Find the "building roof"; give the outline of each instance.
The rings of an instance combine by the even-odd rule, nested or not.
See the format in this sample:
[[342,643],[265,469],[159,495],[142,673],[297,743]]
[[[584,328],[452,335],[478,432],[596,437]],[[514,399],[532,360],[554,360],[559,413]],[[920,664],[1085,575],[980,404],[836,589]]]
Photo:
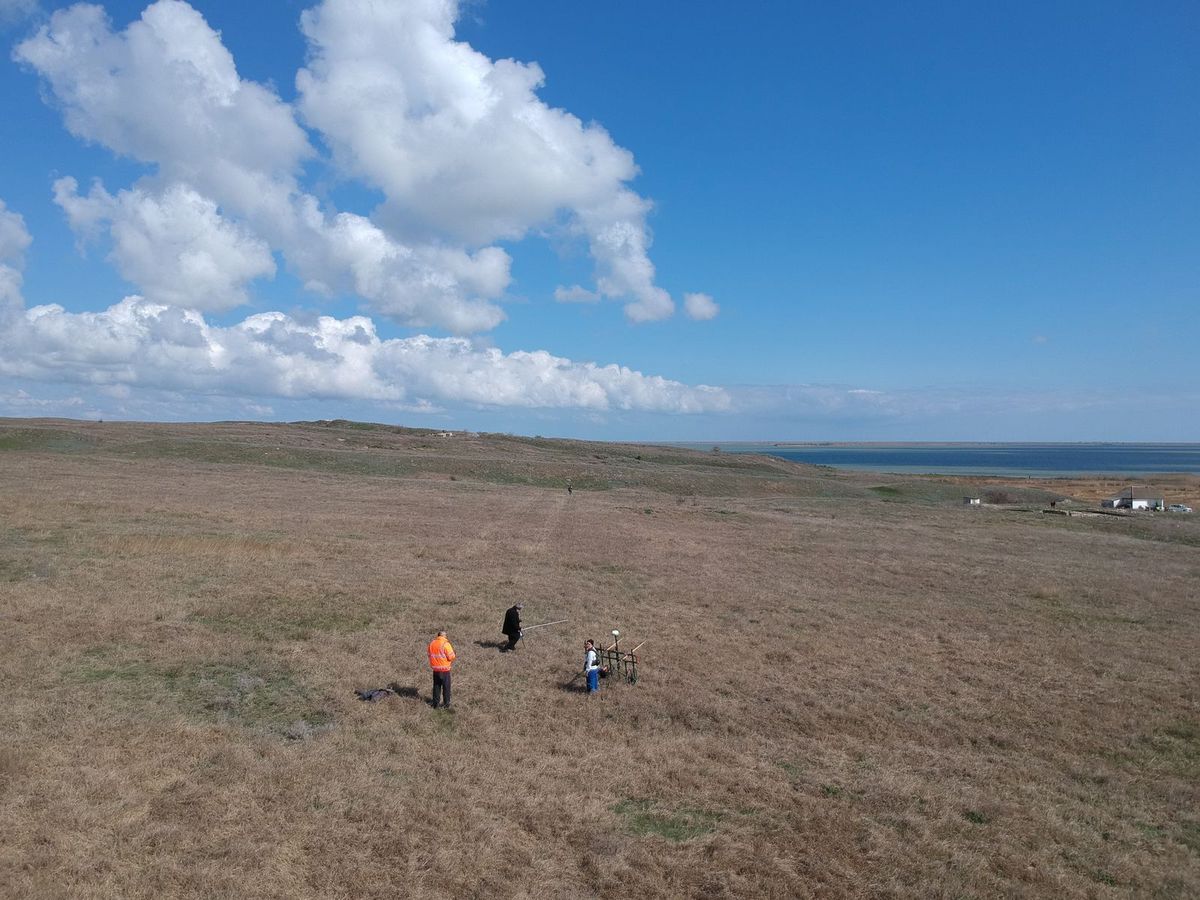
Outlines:
[[1159,500],[1163,499],[1163,495],[1145,486],[1130,486],[1108,499],[1113,500]]

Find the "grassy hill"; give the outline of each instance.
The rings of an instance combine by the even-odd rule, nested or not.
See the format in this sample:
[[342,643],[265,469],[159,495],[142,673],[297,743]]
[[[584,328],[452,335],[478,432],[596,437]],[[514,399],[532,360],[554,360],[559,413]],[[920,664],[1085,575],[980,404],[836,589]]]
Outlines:
[[[184,425],[1,420],[0,437],[0,661],[7,693],[0,707],[0,893],[9,896],[231,897],[918,896],[1188,897],[1200,893],[1200,554],[1200,517],[1048,517],[1038,511],[1072,484],[1002,483],[1006,504],[964,509],[960,499],[997,483],[845,473],[775,459],[647,446],[437,432],[345,422]],[[617,629],[643,649],[639,683],[608,682],[592,700],[578,691],[582,641]],[[457,647],[453,712],[430,710],[425,644],[442,627]],[[503,610],[520,599],[528,625],[568,617],[569,623],[531,632],[515,654],[497,652]],[[402,692],[379,703],[360,703],[353,690],[396,682]]]

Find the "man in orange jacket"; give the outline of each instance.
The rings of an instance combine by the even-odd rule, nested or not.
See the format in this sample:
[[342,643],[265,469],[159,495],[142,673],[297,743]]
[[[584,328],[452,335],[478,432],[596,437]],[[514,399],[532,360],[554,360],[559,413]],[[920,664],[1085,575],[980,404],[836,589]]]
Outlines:
[[440,705],[444,708],[451,708],[451,666],[456,656],[453,648],[446,636],[446,631],[439,631],[428,647],[428,654],[433,677],[432,704],[435,709],[439,706],[439,701],[444,695],[444,701]]

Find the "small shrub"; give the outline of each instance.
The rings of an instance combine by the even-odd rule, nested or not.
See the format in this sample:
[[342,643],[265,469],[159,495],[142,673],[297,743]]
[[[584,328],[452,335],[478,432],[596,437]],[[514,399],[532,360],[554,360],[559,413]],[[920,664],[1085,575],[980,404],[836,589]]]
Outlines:
[[1178,840],[1194,852],[1200,854],[1200,821],[1184,821],[1179,824]]
[[712,832],[720,816],[699,810],[686,808],[670,811],[656,809],[654,801],[629,799],[619,802],[613,807],[613,811],[626,819],[627,828],[632,834],[640,836],[658,836],[673,842],[683,842]]
[[799,779],[803,774],[804,770],[804,766],[798,763],[787,761],[781,761],[777,764],[787,775],[790,780],[795,781]]

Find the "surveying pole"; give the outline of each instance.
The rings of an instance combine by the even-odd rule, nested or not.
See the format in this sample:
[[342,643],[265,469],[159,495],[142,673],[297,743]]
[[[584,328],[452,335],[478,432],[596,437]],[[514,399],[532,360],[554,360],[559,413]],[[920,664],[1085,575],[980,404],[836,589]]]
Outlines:
[[530,631],[539,628],[563,623],[569,621],[569,619],[563,619],[527,627],[522,629],[522,632]]

